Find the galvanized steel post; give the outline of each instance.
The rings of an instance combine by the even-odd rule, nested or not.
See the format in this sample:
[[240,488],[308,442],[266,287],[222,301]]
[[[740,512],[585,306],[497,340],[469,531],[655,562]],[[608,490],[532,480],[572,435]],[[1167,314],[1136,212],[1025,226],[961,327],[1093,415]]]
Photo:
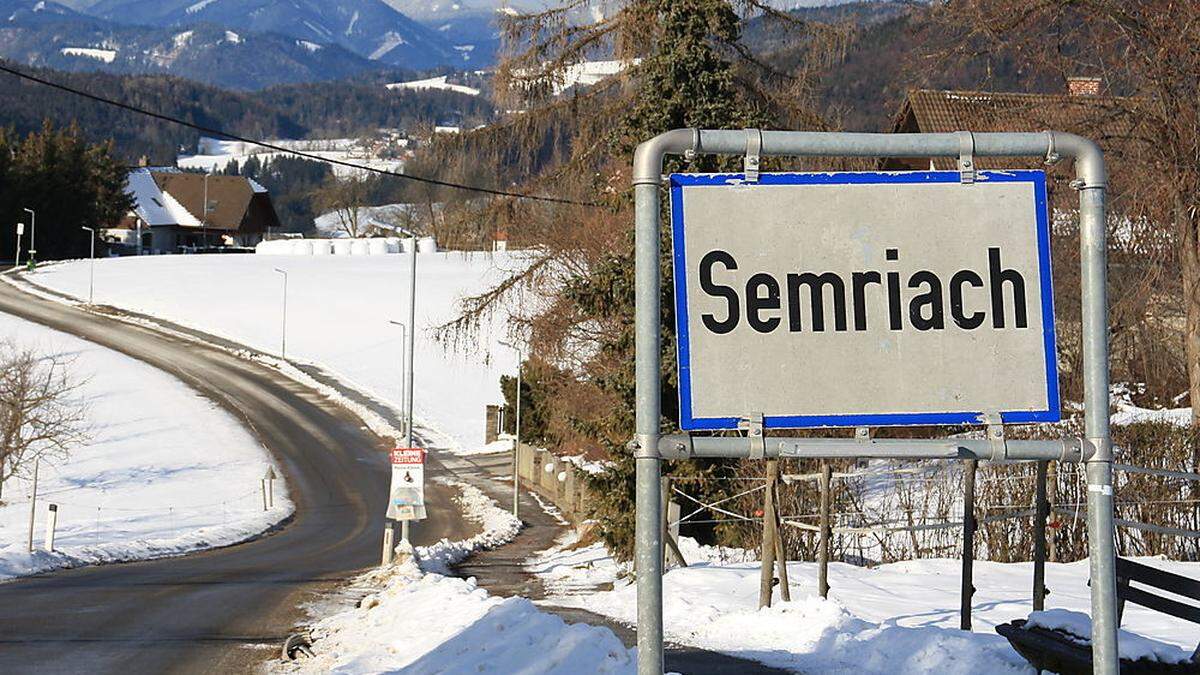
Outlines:
[[[1008,458],[1076,460],[1081,456],[1087,461],[1089,546],[1092,596],[1094,669],[1096,673],[1115,674],[1118,670],[1114,530],[1113,526],[1112,459],[1108,425],[1108,369],[1105,216],[1106,173],[1102,153],[1093,141],[1070,134],[1049,131],[1032,133],[981,133],[972,135],[974,156],[1040,157],[1052,162],[1060,156],[1074,158],[1077,180],[1071,185],[1080,190],[1086,443],[1008,442]],[[743,130],[675,129],[640,144],[635,154],[633,171],[636,205],[636,457],[639,674],[648,675],[662,673],[662,556],[660,484],[660,365],[659,188],[664,155],[688,152],[733,155],[746,153],[748,134]],[[761,141],[761,155],[891,157],[959,157],[962,134],[881,134],[765,131],[752,134]],[[981,457],[985,450],[967,442],[883,443],[876,441],[860,446],[833,439],[794,440],[767,450],[769,455],[825,457],[876,456],[954,459]],[[675,438],[667,452],[672,456],[719,456],[738,456],[743,449],[730,447],[735,439],[680,439]]]
[[660,675],[663,671],[661,496],[660,492],[661,462],[658,450],[661,402],[660,383],[660,363],[659,194],[660,154],[657,161],[659,168],[649,177],[635,175],[636,221],[636,249],[635,258],[636,294],[635,330],[636,338],[636,436],[634,446],[636,470],[636,550],[638,611],[637,620],[638,675]]

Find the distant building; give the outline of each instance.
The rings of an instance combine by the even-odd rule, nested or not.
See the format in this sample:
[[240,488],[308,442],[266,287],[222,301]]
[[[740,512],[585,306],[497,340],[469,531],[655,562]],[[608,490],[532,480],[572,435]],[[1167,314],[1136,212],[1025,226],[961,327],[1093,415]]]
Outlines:
[[263,239],[264,234],[281,226],[267,190],[256,182],[246,177],[187,173],[172,169],[139,168],[132,170],[127,179],[127,190],[134,200],[134,207],[118,228],[107,230],[105,238],[112,244],[133,252],[160,254],[231,247],[252,247]]
[[[1112,164],[1124,154],[1140,151],[1137,130],[1139,119],[1131,111],[1131,99],[1104,95],[1101,79],[1088,77],[1068,78],[1066,92],[1059,94],[1040,94],[974,91],[913,90],[909,92],[892,124],[891,133],[941,133],[961,131],[986,132],[1033,132],[1052,130],[1074,133],[1097,141]],[[957,159],[950,157],[930,158],[891,158],[881,161],[881,168],[888,170],[955,170]],[[977,169],[1036,168],[1041,164],[1034,158],[975,157]],[[1056,185],[1064,198],[1074,198],[1061,188],[1075,176],[1067,161],[1050,172],[1052,194]]]

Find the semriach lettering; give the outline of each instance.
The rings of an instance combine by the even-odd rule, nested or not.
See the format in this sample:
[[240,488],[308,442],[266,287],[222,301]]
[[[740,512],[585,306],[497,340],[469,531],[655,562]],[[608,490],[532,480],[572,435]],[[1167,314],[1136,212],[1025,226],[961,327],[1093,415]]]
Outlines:
[[[946,280],[930,270],[918,270],[903,278],[900,271],[854,271],[847,278],[835,272],[796,271],[779,276],[763,271],[750,274],[744,285],[736,287],[718,280],[739,269],[737,260],[726,250],[712,250],[701,258],[698,269],[700,286],[704,293],[724,302],[724,312],[702,313],[702,324],[713,333],[725,334],[735,330],[743,319],[755,331],[767,334],[782,328],[790,332],[865,331],[876,322],[884,321],[890,330],[899,331],[908,326],[920,331],[944,330],[949,323],[965,330],[975,330],[989,323],[993,329],[1028,328],[1026,282],[1020,271],[1003,267],[1000,247],[988,247],[986,271],[960,270]],[[900,261],[898,248],[884,251],[887,262]],[[868,292],[875,298],[886,298],[885,303],[871,302]]]

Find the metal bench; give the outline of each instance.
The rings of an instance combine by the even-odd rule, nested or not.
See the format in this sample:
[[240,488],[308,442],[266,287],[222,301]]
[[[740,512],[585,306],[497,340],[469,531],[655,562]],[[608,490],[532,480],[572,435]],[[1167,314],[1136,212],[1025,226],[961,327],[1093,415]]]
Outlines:
[[[1200,601],[1200,582],[1129,560],[1117,558],[1116,565],[1119,622],[1127,601],[1200,625],[1200,608],[1132,586],[1130,582]],[[1026,627],[1026,620],[1020,619],[996,626],[996,631],[1007,639],[1016,651],[1040,672],[1047,671],[1068,675],[1093,673],[1091,645],[1061,631],[1038,627]],[[1121,659],[1121,674],[1168,674],[1183,673],[1200,674],[1200,644],[1189,662],[1170,664],[1146,658],[1137,660]]]

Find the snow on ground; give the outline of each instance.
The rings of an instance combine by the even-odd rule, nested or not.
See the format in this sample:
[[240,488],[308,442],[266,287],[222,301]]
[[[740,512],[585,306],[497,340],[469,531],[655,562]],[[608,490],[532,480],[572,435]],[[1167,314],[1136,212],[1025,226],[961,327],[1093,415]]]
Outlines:
[[[973,634],[957,630],[961,563],[957,560],[918,560],[866,568],[840,563],[830,564],[830,600],[821,600],[817,593],[817,564],[791,561],[788,566],[793,601],[785,604],[777,599],[770,609],[757,609],[760,567],[750,551],[700,546],[686,537],[679,544],[691,567],[671,570],[664,577],[664,621],[667,640],[755,659],[770,665],[809,672],[924,673],[1032,672],[993,627],[1031,614],[1032,563],[975,562]],[[541,576],[549,592],[545,603],[579,607],[633,624],[636,617],[636,591],[626,567],[616,564],[600,543],[579,547],[575,536],[528,562],[527,569]],[[1197,626],[1133,605],[1126,607],[1122,629],[1168,645],[1151,645],[1158,653],[1189,655],[1200,637]],[[1048,606],[1090,613],[1087,561],[1047,565]],[[1194,578],[1200,575],[1200,564],[1147,559],[1141,561]],[[1124,637],[1129,653],[1151,650],[1144,642]]]
[[[45,354],[60,354],[72,360],[71,374],[83,383],[79,392],[89,409],[91,441],[73,451],[68,460],[42,463],[39,475],[34,554],[27,551],[31,482],[20,479],[6,480],[0,512],[0,579],[65,567],[167,556],[241,541],[255,536],[287,517],[294,510],[281,479],[275,481],[274,509],[263,511],[260,481],[272,459],[230,414],[165,373],[134,359],[74,337],[0,313],[0,338]],[[42,550],[49,503],[58,504],[57,535],[53,554]]]
[[[224,337],[271,354],[280,353],[282,330],[282,277],[274,268],[288,272],[287,358],[320,364],[339,379],[398,409],[401,398],[401,330],[391,320],[407,321],[409,256],[223,256],[147,256],[97,260],[95,267],[95,301],[151,315]],[[500,314],[483,323],[481,335],[450,351],[436,340],[433,328],[459,315],[458,298],[485,290],[524,260],[520,253],[445,253],[419,254],[414,404],[418,426],[424,426],[434,447],[468,451],[484,445],[485,405],[500,402],[499,375],[516,372],[516,353],[500,344],[508,316]],[[77,298],[88,296],[88,262],[79,261],[42,267],[29,279]]]
[[457,481],[445,481],[460,488],[459,501],[467,518],[482,524],[482,533],[464,542],[444,542],[417,550],[420,568],[409,558],[388,568],[366,573],[355,584],[377,588],[354,607],[324,618],[311,626],[314,658],[276,667],[283,672],[328,673],[373,673],[402,671],[409,674],[436,673],[521,673],[525,674],[634,673],[634,656],[609,629],[580,624],[569,626],[556,616],[541,611],[526,598],[493,598],[472,579],[462,580],[428,570],[445,571],[445,565],[473,551],[497,546],[513,539],[520,527],[519,521],[476,488]]

